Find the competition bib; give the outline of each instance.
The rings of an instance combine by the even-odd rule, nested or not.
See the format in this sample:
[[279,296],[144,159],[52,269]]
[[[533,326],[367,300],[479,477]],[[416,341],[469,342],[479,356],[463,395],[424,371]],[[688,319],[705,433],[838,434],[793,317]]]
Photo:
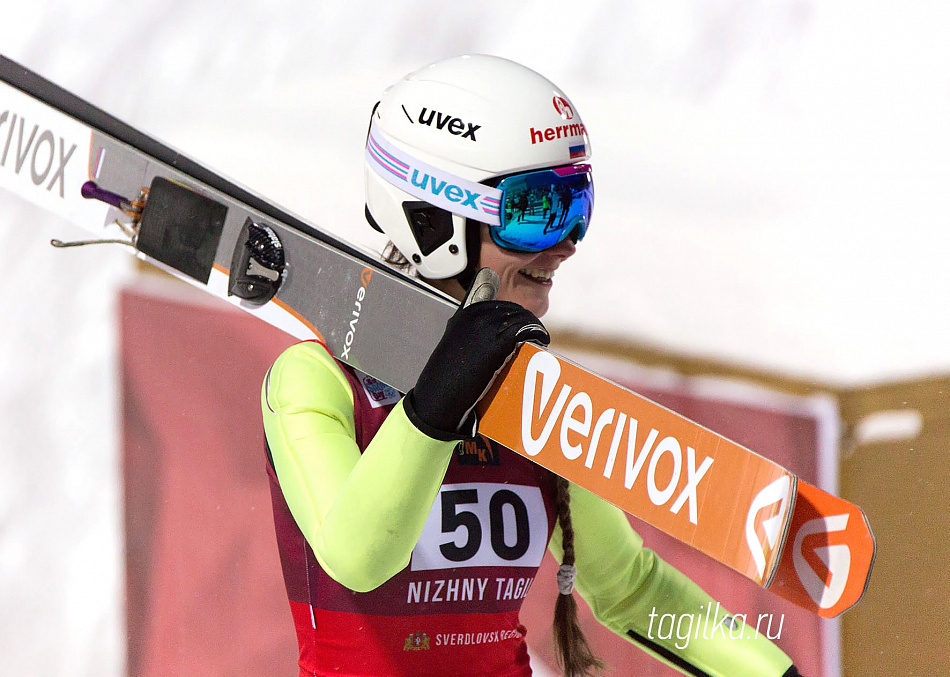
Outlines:
[[538,487],[498,483],[459,483],[442,486],[425,523],[422,534],[412,554],[410,569],[416,571],[469,567],[504,566],[539,567],[547,545],[548,523],[541,492]]

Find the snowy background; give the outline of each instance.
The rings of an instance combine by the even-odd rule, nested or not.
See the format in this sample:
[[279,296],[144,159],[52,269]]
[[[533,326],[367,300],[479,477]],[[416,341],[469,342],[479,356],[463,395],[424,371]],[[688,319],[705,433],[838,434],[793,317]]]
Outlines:
[[[637,0],[436,2],[432,0],[340,2],[50,1],[5,3],[0,16],[0,52],[328,230],[373,248],[380,244],[362,218],[362,144],[370,108],[383,87],[425,63],[463,52],[490,52],[527,64],[554,80],[570,95],[591,133],[598,198],[593,225],[576,258],[558,273],[548,324],[837,384],[950,372],[950,189],[950,4],[939,2],[764,0]],[[0,197],[0,239],[6,246],[6,305],[0,341],[0,675],[122,675],[124,660],[118,467],[115,290],[133,275],[132,258],[115,246],[54,252],[47,240],[82,236],[80,231],[6,195]]]

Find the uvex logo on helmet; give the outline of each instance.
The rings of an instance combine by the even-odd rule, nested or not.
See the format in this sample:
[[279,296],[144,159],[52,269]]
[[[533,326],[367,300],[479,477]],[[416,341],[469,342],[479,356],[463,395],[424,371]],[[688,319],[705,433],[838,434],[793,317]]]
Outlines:
[[436,129],[449,131],[449,133],[462,138],[467,138],[473,141],[477,141],[475,134],[482,125],[477,125],[470,122],[466,123],[461,118],[445,113],[440,112],[434,109],[430,110],[426,107],[422,107],[418,119],[419,123],[430,127],[435,126]]
[[456,214],[462,214],[489,223],[497,223],[500,206],[501,192],[496,189],[452,175],[407,155],[389,143],[376,129],[374,123],[367,138],[366,155],[374,170],[386,181],[427,202]]

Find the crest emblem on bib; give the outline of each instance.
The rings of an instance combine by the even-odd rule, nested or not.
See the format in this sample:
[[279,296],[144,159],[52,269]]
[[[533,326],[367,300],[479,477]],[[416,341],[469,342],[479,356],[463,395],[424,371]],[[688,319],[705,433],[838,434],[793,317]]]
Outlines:
[[410,634],[405,640],[404,651],[417,650],[429,650],[430,640],[426,633],[418,632]]

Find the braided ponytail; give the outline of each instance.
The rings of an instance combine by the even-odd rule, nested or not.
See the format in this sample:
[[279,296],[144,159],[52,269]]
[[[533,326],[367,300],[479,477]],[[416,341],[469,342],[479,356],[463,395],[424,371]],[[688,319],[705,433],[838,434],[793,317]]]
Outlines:
[[577,617],[577,605],[572,593],[576,575],[573,526],[571,521],[569,483],[563,478],[555,475],[556,503],[557,517],[562,533],[563,559],[557,575],[559,592],[555,607],[553,631],[556,654],[559,666],[563,669],[565,677],[585,677],[591,674],[593,670],[603,668],[603,664],[593,653],[579,625]]

